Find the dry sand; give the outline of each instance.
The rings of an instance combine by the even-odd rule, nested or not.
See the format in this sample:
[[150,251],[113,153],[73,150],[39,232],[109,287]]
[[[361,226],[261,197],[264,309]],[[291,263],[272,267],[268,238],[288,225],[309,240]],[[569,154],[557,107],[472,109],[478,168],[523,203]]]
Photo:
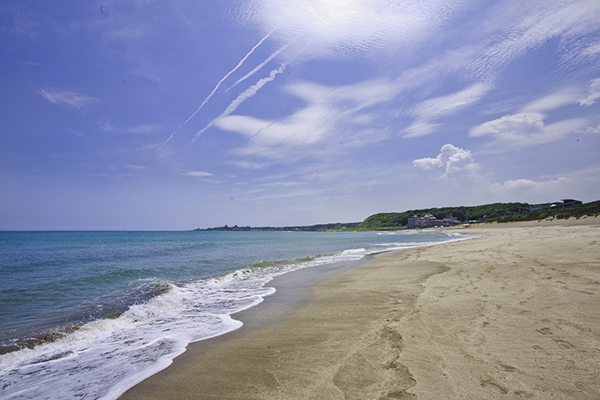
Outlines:
[[600,399],[600,217],[580,220],[487,225],[464,230],[481,236],[473,240],[383,254],[373,261],[338,275],[312,288],[312,300],[289,312],[288,316],[262,327],[249,328],[193,345],[168,368],[125,393],[124,399],[519,399]]

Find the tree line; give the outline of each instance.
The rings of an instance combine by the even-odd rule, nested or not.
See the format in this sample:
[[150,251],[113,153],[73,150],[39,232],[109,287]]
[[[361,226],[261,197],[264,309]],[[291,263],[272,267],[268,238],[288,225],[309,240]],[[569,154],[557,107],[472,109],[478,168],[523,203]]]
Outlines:
[[540,220],[551,217],[561,219],[572,217],[579,218],[586,215],[593,216],[600,215],[600,201],[596,201],[585,204],[562,208],[553,208],[531,212],[530,210],[534,205],[527,203],[497,203],[475,206],[468,206],[433,208],[410,210],[402,212],[379,213],[370,216],[360,224],[358,228],[367,229],[390,228],[406,226],[409,218],[415,216],[422,217],[427,214],[433,215],[438,219],[452,216],[463,222],[475,220],[481,222],[508,222],[532,220]]

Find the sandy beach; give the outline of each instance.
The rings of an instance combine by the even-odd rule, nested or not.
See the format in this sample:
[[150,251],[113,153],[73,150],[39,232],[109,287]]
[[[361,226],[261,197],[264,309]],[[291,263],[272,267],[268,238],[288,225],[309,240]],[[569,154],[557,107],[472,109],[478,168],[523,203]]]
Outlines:
[[386,253],[356,268],[333,275],[317,285],[306,283],[300,289],[287,291],[294,300],[283,301],[289,281],[281,280],[280,297],[236,316],[246,325],[232,333],[194,344],[169,367],[126,392],[122,399],[509,399],[600,399],[600,217],[575,220],[482,225],[466,228],[464,232],[479,235],[474,239],[429,247]]

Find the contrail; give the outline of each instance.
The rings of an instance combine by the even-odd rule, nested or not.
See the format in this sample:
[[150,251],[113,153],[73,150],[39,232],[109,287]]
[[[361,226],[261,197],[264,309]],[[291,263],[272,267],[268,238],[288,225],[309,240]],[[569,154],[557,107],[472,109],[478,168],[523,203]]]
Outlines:
[[264,61],[244,76],[236,81],[233,85],[226,90],[227,91],[231,90],[233,88],[257,72],[274,58],[287,48],[290,44],[290,42],[282,47],[270,56]]
[[243,57],[237,65],[222,78],[208,96],[204,100],[195,112],[171,134],[167,140],[160,146],[158,150],[162,149],[174,136],[176,134],[191,120],[193,119],[213,96],[223,82],[233,73],[242,66],[242,65],[255,50],[280,26],[278,25],[268,33]]
[[269,77],[263,78],[258,81],[254,85],[247,89],[243,92],[234,100],[230,104],[222,113],[203,128],[197,132],[194,138],[190,143],[194,143],[204,132],[213,126],[215,122],[220,118],[227,116],[234,112],[244,101],[253,96],[266,84],[274,80],[276,76],[284,71],[286,67],[286,63],[282,63],[280,67],[271,71]]

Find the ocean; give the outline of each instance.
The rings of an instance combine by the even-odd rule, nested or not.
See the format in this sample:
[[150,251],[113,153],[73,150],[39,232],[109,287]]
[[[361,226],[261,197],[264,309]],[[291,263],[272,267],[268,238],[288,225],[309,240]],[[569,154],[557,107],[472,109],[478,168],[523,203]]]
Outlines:
[[0,397],[4,399],[65,399],[70,398],[115,399],[133,385],[163,369],[191,343],[227,333],[243,325],[231,315],[257,305],[276,290],[267,284],[276,276],[302,268],[325,268],[335,264],[353,262],[379,252],[462,240],[470,237],[459,233],[402,231],[390,232],[214,232],[196,231],[174,232],[104,232],[0,232]]

